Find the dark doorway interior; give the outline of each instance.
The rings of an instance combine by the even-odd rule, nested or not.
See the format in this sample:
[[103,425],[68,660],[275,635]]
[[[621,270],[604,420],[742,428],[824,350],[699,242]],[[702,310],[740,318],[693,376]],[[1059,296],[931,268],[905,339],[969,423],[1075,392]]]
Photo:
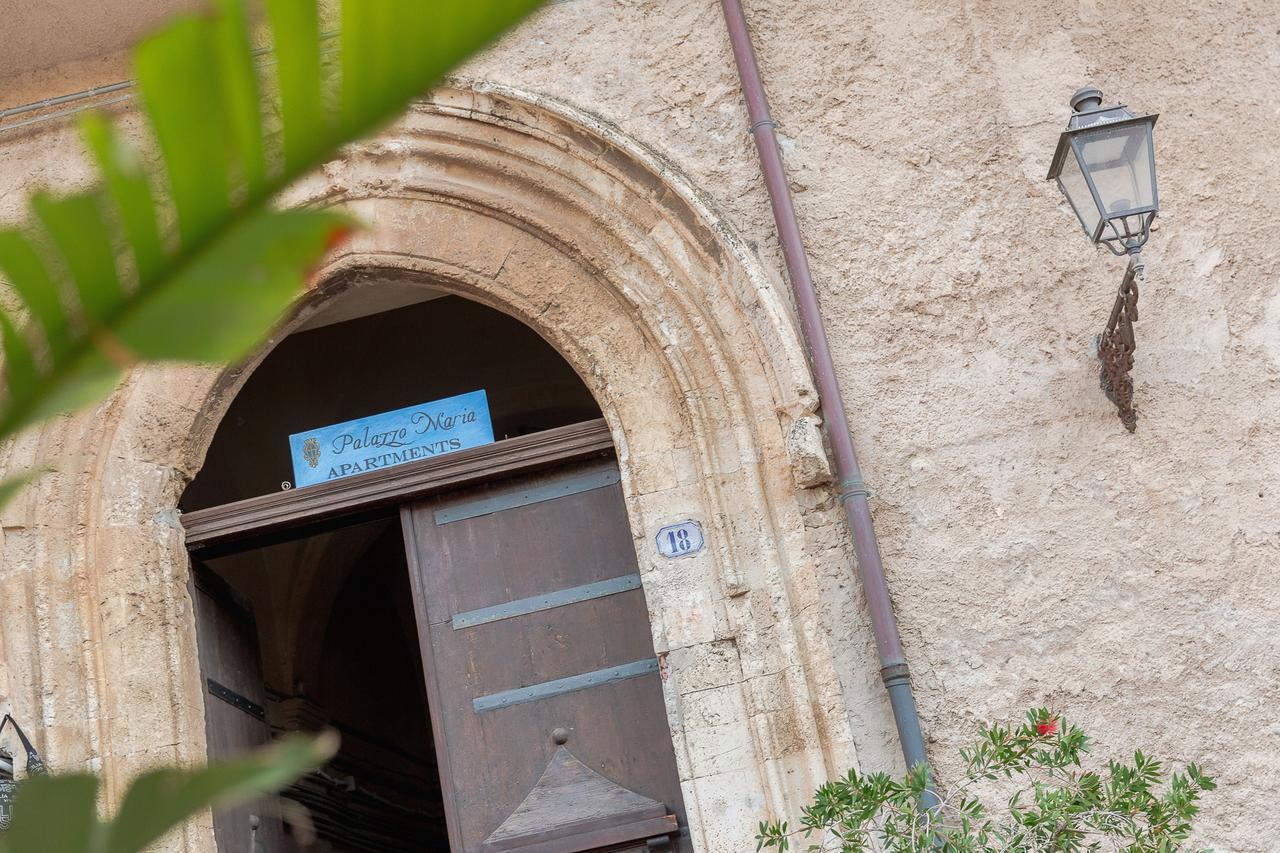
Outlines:
[[[267,717],[273,734],[334,728],[342,735],[341,752],[328,767],[303,779],[284,795],[308,808],[318,835],[317,845],[308,849],[324,852],[447,850],[447,835],[402,536],[397,519],[389,517],[208,561],[207,566],[225,580],[251,609],[256,621]],[[285,848],[294,846],[287,834]]]

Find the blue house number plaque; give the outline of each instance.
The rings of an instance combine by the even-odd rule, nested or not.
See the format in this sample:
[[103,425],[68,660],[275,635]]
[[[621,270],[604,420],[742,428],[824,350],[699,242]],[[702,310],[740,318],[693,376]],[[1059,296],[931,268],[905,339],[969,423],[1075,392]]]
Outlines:
[[289,437],[296,487],[303,487],[437,456],[494,442],[486,392],[478,391],[294,434]]
[[701,551],[705,543],[702,529],[697,522],[690,520],[660,528],[656,536],[656,541],[659,553],[663,556],[672,559],[685,556],[690,556]]

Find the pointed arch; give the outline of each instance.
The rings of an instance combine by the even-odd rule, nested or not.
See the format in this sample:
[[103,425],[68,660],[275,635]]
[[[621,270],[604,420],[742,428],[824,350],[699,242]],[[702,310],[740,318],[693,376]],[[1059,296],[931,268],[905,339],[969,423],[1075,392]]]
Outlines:
[[[657,650],[664,662],[666,702],[690,820],[701,850],[747,850],[761,815],[795,812],[822,779],[855,762],[853,726],[870,730],[878,764],[891,742],[887,711],[870,678],[842,685],[839,673],[876,671],[866,633],[832,630],[832,620],[861,621],[852,591],[833,599],[830,578],[844,575],[850,559],[833,504],[816,415],[817,398],[782,291],[736,232],[669,162],[600,119],[557,101],[495,85],[458,83],[434,94],[383,135],[357,146],[294,189],[289,204],[346,205],[369,226],[326,261],[281,335],[300,324],[332,295],[390,278],[448,290],[505,312],[533,328],[560,352],[591,388],[613,432]],[[72,571],[0,596],[0,606],[27,595],[31,619],[60,606],[85,652],[69,656],[60,648],[35,649],[28,700],[67,723],[68,754],[105,762],[111,779],[155,760],[197,760],[203,753],[202,705],[177,501],[253,362],[227,371],[165,365],[135,372],[100,412],[50,426],[32,441],[86,448],[80,472],[55,478],[11,512],[27,512],[22,537],[6,536],[3,556],[53,556]],[[670,563],[656,553],[650,535],[665,523],[695,518],[707,533],[708,548],[699,556]],[[39,705],[41,673],[79,673],[85,690]],[[208,849],[207,829],[189,829],[184,849]],[[35,520],[36,501],[53,502],[54,515]]]

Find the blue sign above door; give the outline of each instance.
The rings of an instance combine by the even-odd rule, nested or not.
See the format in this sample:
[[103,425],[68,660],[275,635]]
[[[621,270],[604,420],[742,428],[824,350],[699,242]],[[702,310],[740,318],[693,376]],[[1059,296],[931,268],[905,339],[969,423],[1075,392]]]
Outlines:
[[304,487],[492,443],[494,439],[485,390],[477,391],[295,434],[289,437],[296,487]]

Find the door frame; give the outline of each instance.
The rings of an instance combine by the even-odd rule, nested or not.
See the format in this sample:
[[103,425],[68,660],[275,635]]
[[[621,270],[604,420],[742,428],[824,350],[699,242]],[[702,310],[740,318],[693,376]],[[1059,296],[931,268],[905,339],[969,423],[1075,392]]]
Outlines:
[[[192,570],[192,584],[203,560],[293,539],[379,515],[400,517],[411,504],[429,496],[481,483],[551,469],[570,463],[617,456],[606,420],[598,418],[380,470],[371,471],[330,482],[258,496],[180,514]],[[428,685],[429,703],[437,702],[432,686],[435,675],[429,635],[423,635],[419,624],[419,638]],[[448,778],[449,754],[441,740],[436,712],[429,714],[442,781]],[[452,801],[446,791],[445,800],[451,845],[458,846]],[[408,548],[410,580],[416,597],[420,592],[415,566],[416,557]]]
[[573,461],[615,454],[612,437],[604,419],[594,419],[451,453],[302,488],[278,492],[184,513],[180,516],[188,552],[203,557],[222,555],[300,537],[374,513],[393,514],[401,504],[485,480],[527,473]]

